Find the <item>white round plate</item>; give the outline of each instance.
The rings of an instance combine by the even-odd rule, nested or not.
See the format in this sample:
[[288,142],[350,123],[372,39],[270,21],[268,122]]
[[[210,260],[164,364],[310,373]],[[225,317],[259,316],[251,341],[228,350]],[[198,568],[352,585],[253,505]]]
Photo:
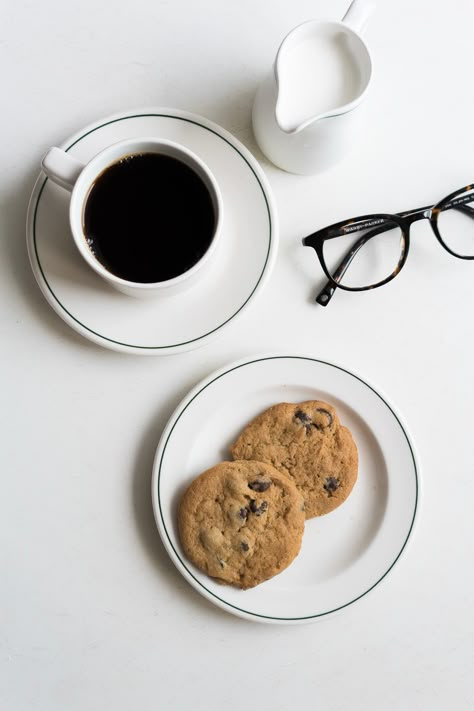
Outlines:
[[69,194],[42,174],[38,177],[29,205],[27,224],[27,245],[33,272],[47,301],[65,322],[85,337],[105,347],[124,352],[147,354],[170,354],[187,350],[203,345],[224,330],[255,298],[265,284],[274,262],[277,243],[276,213],[268,183],[255,158],[235,137],[211,121],[187,112],[173,109],[146,109],[113,116],[89,126],[66,141],[61,147],[85,163],[106,146],[127,138],[149,136],[173,140],[189,148],[207,164],[216,178],[222,193],[224,212],[222,239],[214,259],[204,277],[181,294],[147,299],[136,299],[117,292],[89,268],[78,253],[71,237],[68,218]]
[[[162,434],[154,462],[152,496],[156,522],[165,548],[178,569],[194,588],[213,603],[237,615],[254,620],[274,623],[309,622],[334,613],[362,598],[382,581],[400,557],[412,532],[418,506],[419,488],[419,468],[414,448],[406,428],[393,406],[373,387],[360,377],[340,366],[305,356],[277,355],[254,358],[227,366],[202,382],[181,402]],[[322,399],[336,406],[341,420],[352,432],[359,451],[359,476],[353,491],[344,504],[330,514],[306,521],[301,551],[293,563],[279,575],[252,589],[244,591],[219,584],[198,570],[184,556],[177,530],[177,504],[182,493],[191,480],[207,468],[230,457],[229,448],[247,423],[266,408],[279,402],[299,402],[310,399]]]

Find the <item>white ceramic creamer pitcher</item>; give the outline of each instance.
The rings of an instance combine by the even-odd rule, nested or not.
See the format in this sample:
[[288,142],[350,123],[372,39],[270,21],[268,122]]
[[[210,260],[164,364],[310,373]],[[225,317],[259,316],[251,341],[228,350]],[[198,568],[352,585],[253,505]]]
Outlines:
[[287,171],[299,174],[313,174],[331,166],[341,158],[356,141],[362,116],[360,105],[369,87],[372,74],[372,62],[369,50],[359,34],[375,6],[374,0],[353,0],[341,23],[311,20],[299,25],[287,35],[280,46],[271,72],[258,89],[254,103],[252,119],[255,138],[263,153],[277,166]]

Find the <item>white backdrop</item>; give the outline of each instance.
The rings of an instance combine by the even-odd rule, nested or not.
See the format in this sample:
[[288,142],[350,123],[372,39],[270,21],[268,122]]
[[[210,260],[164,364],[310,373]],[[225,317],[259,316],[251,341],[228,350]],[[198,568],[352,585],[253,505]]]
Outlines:
[[[331,711],[472,709],[474,702],[471,675],[473,664],[473,429],[474,263],[453,259],[439,246],[426,222],[415,224],[408,264],[389,286],[360,294],[337,294],[327,310],[312,304],[315,287],[324,281],[313,253],[301,247],[301,237],[315,228],[361,213],[398,211],[432,203],[474,179],[474,144],[470,133],[474,102],[471,82],[473,9],[472,1],[380,0],[364,34],[373,54],[375,74],[367,105],[367,125],[352,153],[325,174],[304,179],[278,170],[265,161],[251,138],[250,111],[256,87],[270,67],[281,38],[294,26],[309,18],[341,19],[348,3],[311,0],[252,2],[137,0],[133,4],[18,0],[3,5],[0,33],[2,156],[0,164],[1,466],[0,704],[11,711],[109,708],[239,710],[246,704],[276,711],[310,705]],[[417,445],[424,473],[422,510],[414,541],[394,572],[374,593],[332,619],[308,626],[271,627],[244,621],[218,610],[193,591],[171,564],[156,532],[150,500],[151,465],[160,433],[177,403],[199,379],[236,358],[289,349],[346,365],[382,388],[400,409]],[[73,332],[49,307],[35,283],[27,258],[24,233],[27,204],[44,152],[91,122],[123,109],[165,105],[197,112],[234,133],[260,160],[274,192],[281,226],[280,246],[271,280],[251,309],[215,342],[195,351],[165,358],[125,355],[99,348]]]

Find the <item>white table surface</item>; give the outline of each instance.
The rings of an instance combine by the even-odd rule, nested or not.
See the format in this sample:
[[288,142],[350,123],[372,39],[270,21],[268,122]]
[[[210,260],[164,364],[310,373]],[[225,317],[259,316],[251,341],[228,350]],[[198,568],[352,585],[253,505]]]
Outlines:
[[[348,3],[311,0],[238,1],[137,0],[133,3],[17,0],[3,3],[0,30],[2,153],[0,165],[1,461],[0,707],[8,711],[221,709],[240,711],[244,705],[276,711],[312,707],[334,711],[472,709],[474,502],[473,430],[474,264],[451,258],[437,243],[426,221],[414,225],[409,260],[401,275],[387,287],[357,295],[339,293],[326,310],[312,303],[311,296],[322,278],[314,255],[300,246],[301,235],[332,222],[366,212],[397,211],[432,203],[474,179],[472,57],[473,1],[381,0],[364,33],[377,69],[367,102],[368,122],[353,152],[334,168],[316,177],[299,177],[280,171],[264,160],[251,137],[250,112],[255,89],[271,64],[280,40],[294,25],[311,18],[341,19]],[[337,616],[307,626],[269,626],[242,620],[212,606],[188,585],[170,562],[157,533],[150,500],[151,465],[160,433],[176,404],[195,383],[215,369],[238,358],[287,349],[347,365],[383,389],[403,414],[418,448],[424,475],[421,513],[413,543],[385,583]],[[162,358],[119,354],[94,345],[71,330],[49,307],[32,276],[25,247],[26,207],[45,151],[91,122],[118,111],[148,106],[172,106],[204,115],[234,133],[260,160],[273,189],[281,223],[280,246],[272,277],[253,307],[214,342],[193,352]]]

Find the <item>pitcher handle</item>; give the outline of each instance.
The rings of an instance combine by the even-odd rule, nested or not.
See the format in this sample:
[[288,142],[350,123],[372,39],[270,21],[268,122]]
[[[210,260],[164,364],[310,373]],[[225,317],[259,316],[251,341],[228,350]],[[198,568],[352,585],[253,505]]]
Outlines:
[[375,8],[376,4],[373,0],[354,0],[351,4],[343,17],[342,22],[349,26],[353,30],[358,34],[362,31]]

